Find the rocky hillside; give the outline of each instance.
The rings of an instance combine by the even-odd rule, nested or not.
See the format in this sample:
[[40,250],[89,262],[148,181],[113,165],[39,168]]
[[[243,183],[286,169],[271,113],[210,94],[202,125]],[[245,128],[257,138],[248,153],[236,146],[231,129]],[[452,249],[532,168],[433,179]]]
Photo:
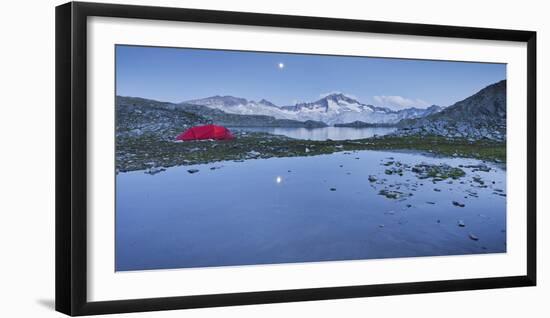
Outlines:
[[232,127],[239,127],[243,126],[250,127],[304,127],[309,128],[326,127],[325,123],[312,121],[300,121],[284,119],[277,119],[271,116],[261,115],[249,115],[231,114],[204,106],[188,104],[177,104],[134,97],[128,97],[116,96],[116,128],[117,136],[124,137],[139,136],[145,134],[153,134],[172,139],[182,131],[191,126],[212,123]]
[[175,108],[173,104],[140,98],[130,97],[124,97],[116,96],[116,133],[117,139],[128,137],[139,137],[143,135],[154,135],[167,140],[171,140],[185,129],[194,125],[205,124],[211,123],[210,119],[202,115]]
[[436,135],[448,137],[456,137],[473,139],[477,140],[485,138],[500,141],[506,141],[506,79],[497,83],[487,86],[475,94],[446,108],[440,112],[421,118],[415,119],[403,120],[398,124],[402,128],[396,133],[400,135]]

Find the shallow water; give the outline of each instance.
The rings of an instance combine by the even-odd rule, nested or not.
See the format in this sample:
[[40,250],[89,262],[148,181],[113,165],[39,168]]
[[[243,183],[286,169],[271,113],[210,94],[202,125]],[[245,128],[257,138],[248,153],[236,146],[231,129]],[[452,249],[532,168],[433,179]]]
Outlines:
[[[407,170],[403,176],[383,174],[390,156],[404,164],[414,165],[421,162],[450,164],[454,166],[480,163],[475,159],[437,158],[415,153],[401,153],[378,151],[361,151],[308,157],[276,158],[175,167],[153,176],[140,171],[118,174],[116,178],[116,271],[133,270],[343,260],[506,252],[506,197],[494,190],[506,190],[505,170],[495,165],[489,173],[465,168],[466,176],[450,184],[445,180],[435,184],[429,179],[419,180],[413,172]],[[378,195],[380,189],[397,189],[413,195],[401,201]],[[489,187],[481,188],[471,179],[479,175]],[[376,175],[379,181],[370,183],[368,175]],[[464,207],[454,206],[451,201],[463,203]],[[197,173],[189,174],[187,169],[199,169]],[[475,191],[478,197],[470,196],[467,191]],[[479,240],[471,240],[469,234],[474,234]],[[465,227],[457,226],[460,219]]]
[[272,127],[239,127],[237,128],[231,128],[231,130],[238,130],[262,132],[278,135],[283,135],[294,139],[311,140],[325,140],[329,139],[336,140],[350,140],[368,138],[376,135],[380,136],[388,134],[395,131],[397,128],[389,127],[375,127],[361,128],[339,127],[305,128]]

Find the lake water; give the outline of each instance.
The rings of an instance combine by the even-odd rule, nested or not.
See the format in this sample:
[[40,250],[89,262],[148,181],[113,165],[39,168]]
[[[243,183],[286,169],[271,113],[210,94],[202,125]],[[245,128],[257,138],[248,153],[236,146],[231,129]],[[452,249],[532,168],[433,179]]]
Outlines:
[[368,138],[377,135],[379,136],[388,134],[395,131],[398,128],[390,127],[375,127],[361,128],[339,127],[305,128],[272,127],[239,127],[237,128],[229,128],[232,130],[238,130],[264,132],[279,135],[283,135],[294,139],[311,140],[325,140],[329,139],[336,140],[348,140]]
[[[452,166],[478,164],[478,159],[438,158],[415,153],[401,153],[378,151],[360,151],[310,157],[276,158],[175,167],[155,175],[149,175],[141,171],[118,174],[116,178],[116,271],[304,262],[488,253],[501,253],[506,251],[506,191],[505,170],[496,165],[488,172],[464,168],[466,176],[449,184],[447,180],[435,183],[428,179],[419,180],[413,172],[407,170],[403,176],[384,174],[390,156],[404,164],[446,163]],[[380,189],[393,189],[413,194],[403,200],[389,199],[379,194]],[[476,176],[481,177],[487,187],[482,189],[472,179]],[[376,175],[378,182],[369,182],[368,175]],[[190,174],[187,169],[199,169],[197,173]],[[462,203],[464,207],[453,205],[453,200]]]

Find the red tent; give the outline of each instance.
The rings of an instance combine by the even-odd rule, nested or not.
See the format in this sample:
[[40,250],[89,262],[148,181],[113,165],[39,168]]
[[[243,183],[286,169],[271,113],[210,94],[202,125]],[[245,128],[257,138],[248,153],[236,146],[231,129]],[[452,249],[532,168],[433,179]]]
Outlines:
[[223,140],[227,140],[235,138],[228,129],[222,126],[212,125],[206,125],[204,126],[198,126],[192,127],[188,129],[176,137],[176,140],[188,141],[195,140],[204,140],[208,139]]

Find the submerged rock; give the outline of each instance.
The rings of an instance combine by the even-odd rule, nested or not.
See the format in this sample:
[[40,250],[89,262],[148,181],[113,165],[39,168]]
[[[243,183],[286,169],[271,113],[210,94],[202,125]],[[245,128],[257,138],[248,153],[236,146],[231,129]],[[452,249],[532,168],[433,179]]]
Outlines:
[[481,185],[484,185],[485,182],[483,181],[481,177],[477,176],[475,176],[471,179],[475,182]]
[[410,196],[412,196],[412,194],[406,194],[402,192],[393,190],[392,190],[383,189],[379,191],[379,195],[382,195],[390,199],[397,199],[404,198]]
[[452,203],[454,206],[461,207],[465,207],[465,204],[455,201],[452,201]]
[[403,174],[403,169],[395,167],[393,167],[389,169],[385,169],[385,174],[389,175],[396,174],[400,176],[404,175]]

